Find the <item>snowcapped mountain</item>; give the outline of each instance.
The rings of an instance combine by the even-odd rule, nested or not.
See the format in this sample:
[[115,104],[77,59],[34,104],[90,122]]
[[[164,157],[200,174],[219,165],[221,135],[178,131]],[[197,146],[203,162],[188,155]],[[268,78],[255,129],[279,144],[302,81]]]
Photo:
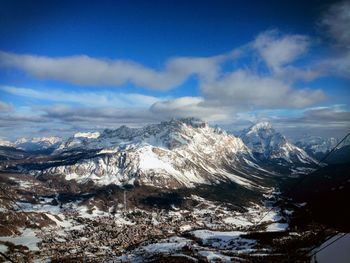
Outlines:
[[[57,138],[50,138],[32,139],[29,143],[42,143],[39,145],[50,147],[54,145],[54,151],[49,155],[32,159],[17,166],[23,171],[28,171],[36,175],[61,175],[67,180],[75,180],[80,183],[92,182],[98,185],[114,184],[119,185],[146,185],[170,188],[193,187],[200,184],[209,185],[224,182],[234,183],[247,189],[261,190],[274,176],[284,174],[296,174],[308,172],[310,168],[314,168],[317,162],[303,150],[292,144],[282,135],[273,129],[270,123],[265,122],[254,125],[242,132],[240,138],[229,134],[217,127],[213,128],[203,121],[193,118],[186,118],[172,120],[139,128],[131,128],[124,126],[113,130],[107,129],[101,132],[79,132],[62,142]],[[25,145],[28,141],[23,140],[15,142],[19,145]],[[12,167],[10,163],[5,166]]]
[[338,139],[332,137],[330,138],[326,138],[315,136],[306,136],[294,142],[296,143],[294,144],[303,149],[309,154],[314,157],[318,159],[320,159],[337,145],[338,141]]
[[289,167],[292,169],[296,167],[300,168],[314,166],[317,164],[317,161],[311,157],[302,149],[291,143],[287,140],[285,136],[275,130],[269,122],[260,122],[242,131],[240,137],[243,141],[251,150],[256,158],[264,162],[268,161],[275,165]]
[[123,126],[115,130],[106,130],[99,134],[79,136],[75,135],[62,143],[54,153],[54,161],[50,162],[33,172],[37,174],[64,175],[67,180],[74,179],[82,183],[89,181],[102,185],[112,184],[123,185],[127,184],[138,185],[149,185],[168,188],[193,187],[198,184],[215,184],[221,182],[232,182],[250,189],[261,189],[262,175],[270,175],[272,174],[256,165],[250,151],[241,139],[228,134],[220,130],[209,127],[206,123],[194,118],[185,118],[187,119],[173,120],[140,128],[130,128]]
[[20,160],[28,157],[33,155],[42,154],[44,155],[52,153],[61,143],[62,139],[58,137],[37,137],[31,139],[21,138],[13,142],[2,140],[0,140],[0,160]]

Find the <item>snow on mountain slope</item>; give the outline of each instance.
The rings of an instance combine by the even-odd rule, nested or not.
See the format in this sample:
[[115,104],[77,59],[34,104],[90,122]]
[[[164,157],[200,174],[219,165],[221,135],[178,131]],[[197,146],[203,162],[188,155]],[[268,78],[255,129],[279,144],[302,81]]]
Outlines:
[[252,164],[254,160],[251,156],[251,152],[240,139],[210,127],[202,121],[192,118],[173,120],[137,129],[123,126],[115,130],[106,130],[97,137],[73,137],[62,143],[55,153],[58,156],[77,152],[96,151],[94,157],[82,158],[71,164],[57,165],[47,168],[40,172],[46,174],[64,174],[67,180],[74,179],[81,183],[91,180],[98,184],[106,185],[111,183],[120,185],[131,184],[151,185],[159,187],[177,188],[182,187],[193,187],[197,184],[209,184],[221,182],[234,182],[246,188],[262,188],[258,182],[260,172]]
[[251,149],[255,156],[261,160],[265,161],[269,160],[278,165],[282,165],[286,166],[290,165],[295,166],[311,166],[316,165],[317,161],[311,157],[302,149],[289,142],[283,135],[275,130],[269,122],[261,122],[254,125],[249,128],[242,131],[240,137],[247,146]]

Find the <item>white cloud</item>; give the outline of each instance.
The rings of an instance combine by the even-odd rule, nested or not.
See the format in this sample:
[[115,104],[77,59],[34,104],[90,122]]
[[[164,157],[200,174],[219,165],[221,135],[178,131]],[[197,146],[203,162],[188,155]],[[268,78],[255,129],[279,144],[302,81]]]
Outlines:
[[327,12],[323,15],[321,22],[325,27],[329,35],[331,36],[338,46],[345,48],[350,48],[350,1],[342,1],[331,6]]
[[221,62],[229,57],[228,55],[222,55],[211,57],[182,57],[170,59],[166,62],[164,70],[158,71],[144,66],[136,62],[124,60],[110,60],[93,58],[85,55],[55,58],[42,56],[28,55],[23,55],[0,51],[0,66],[5,67],[20,69],[33,76],[42,79],[49,79],[62,81],[78,85],[95,86],[120,86],[129,82],[141,87],[158,90],[167,90],[179,86],[192,75],[196,74],[206,78],[215,76]]
[[204,97],[209,105],[213,105],[230,106],[239,110],[250,110],[266,108],[301,108],[321,101],[325,98],[325,94],[320,90],[298,89],[294,89],[286,83],[271,76],[261,76],[253,72],[245,70],[238,70],[216,81],[203,84],[202,89]]
[[302,35],[283,35],[276,30],[271,30],[260,33],[252,44],[252,46],[256,49],[267,65],[272,71],[277,72],[281,71],[282,67],[292,62],[307,52],[310,44],[310,40],[309,37]]

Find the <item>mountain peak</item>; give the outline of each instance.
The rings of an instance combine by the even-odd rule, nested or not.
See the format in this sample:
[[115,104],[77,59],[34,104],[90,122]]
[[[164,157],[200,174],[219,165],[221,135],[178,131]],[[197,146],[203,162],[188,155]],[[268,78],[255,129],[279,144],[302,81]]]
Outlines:
[[156,124],[152,124],[139,128],[131,128],[123,125],[116,129],[106,129],[101,133],[77,133],[65,142],[59,147],[58,151],[66,150],[74,148],[107,148],[123,146],[123,148],[126,144],[135,145],[133,146],[147,144],[168,149],[172,149],[189,143],[192,139],[194,133],[200,133],[200,129],[206,129],[209,127],[207,123],[197,118],[183,118],[173,119]]
[[281,163],[281,159],[282,160],[290,164],[291,163],[315,164],[315,160],[314,160],[309,156],[301,149],[294,145],[288,142],[285,136],[284,136],[273,128],[270,122],[263,121],[256,124],[247,129],[243,130],[240,136],[244,143],[250,148],[257,158],[261,158],[264,160],[279,160],[276,162]]
[[259,122],[253,125],[247,130],[251,131],[255,131],[254,132],[261,130],[269,130],[273,129],[273,127],[271,123],[267,121],[261,121],[263,122]]
[[164,125],[171,124],[178,124],[182,123],[190,126],[194,128],[203,128],[209,125],[204,121],[198,118],[192,117],[188,117],[186,118],[174,118],[169,121],[162,122],[162,124],[166,124]]

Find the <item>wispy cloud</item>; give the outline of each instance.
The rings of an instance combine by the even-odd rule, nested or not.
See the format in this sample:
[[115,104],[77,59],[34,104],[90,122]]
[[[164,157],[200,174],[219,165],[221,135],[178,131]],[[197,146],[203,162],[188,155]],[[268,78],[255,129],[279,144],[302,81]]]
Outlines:
[[162,98],[140,94],[134,93],[125,93],[101,92],[89,92],[87,91],[77,92],[58,90],[47,90],[49,89],[42,90],[10,86],[0,86],[0,90],[14,95],[31,98],[43,100],[52,102],[75,103],[79,106],[98,107],[113,107],[120,108],[147,107],[153,104],[158,101],[170,98]]

